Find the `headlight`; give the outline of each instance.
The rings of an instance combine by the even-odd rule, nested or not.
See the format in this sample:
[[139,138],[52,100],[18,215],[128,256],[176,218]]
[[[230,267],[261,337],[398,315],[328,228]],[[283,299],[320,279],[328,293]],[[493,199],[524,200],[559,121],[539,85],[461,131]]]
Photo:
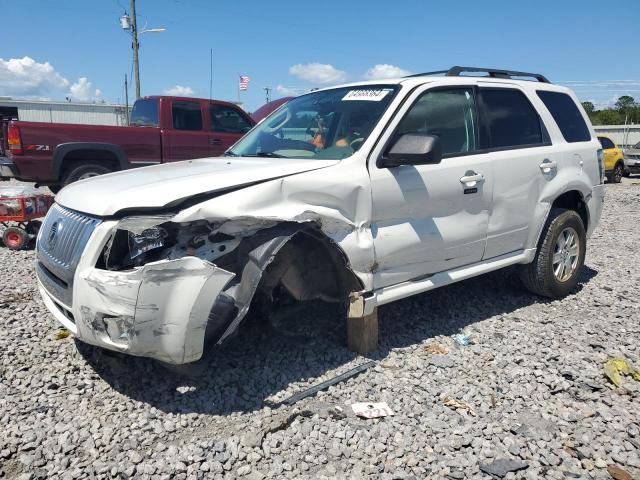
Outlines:
[[223,234],[217,231],[218,225],[202,220],[186,223],[173,223],[173,216],[128,217],[119,221],[112,235],[104,248],[101,258],[96,267],[114,271],[131,269],[142,266],[148,263],[163,260],[173,260],[188,256],[196,256],[204,260],[212,262],[234,250],[239,244],[243,237]]
[[167,231],[161,227],[152,227],[144,230],[140,233],[136,233],[129,231],[128,235],[130,258],[132,260],[145,253],[165,246],[165,240],[168,236]]

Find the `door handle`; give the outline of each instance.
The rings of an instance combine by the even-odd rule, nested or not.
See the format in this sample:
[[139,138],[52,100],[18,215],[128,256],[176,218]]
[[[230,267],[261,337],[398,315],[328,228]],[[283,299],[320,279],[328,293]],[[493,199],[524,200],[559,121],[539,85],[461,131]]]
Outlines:
[[539,167],[544,174],[549,173],[553,170],[557,170],[557,162],[555,161],[551,161],[547,159],[545,159],[539,166]]
[[220,145],[222,144],[222,140],[217,138],[213,138],[208,142],[212,145]]
[[475,172],[468,172],[464,176],[460,178],[460,182],[465,185],[469,187],[473,187],[480,183],[484,182],[485,178],[483,175]]

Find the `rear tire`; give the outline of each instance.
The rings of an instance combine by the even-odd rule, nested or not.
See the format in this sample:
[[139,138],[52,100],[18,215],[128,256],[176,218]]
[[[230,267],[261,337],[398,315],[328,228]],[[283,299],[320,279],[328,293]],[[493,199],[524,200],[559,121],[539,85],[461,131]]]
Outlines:
[[519,266],[520,277],[525,287],[530,291],[538,295],[555,299],[564,297],[574,289],[583,266],[586,250],[586,234],[583,222],[577,211],[558,208],[552,208],[532,263]]
[[17,227],[9,227],[4,230],[3,235],[3,241],[6,247],[12,250],[18,250],[22,249],[27,245],[29,237],[27,233],[24,229]]
[[73,182],[109,173],[113,171],[107,166],[95,163],[83,163],[72,167],[65,173],[63,180],[63,187]]
[[613,171],[611,175],[611,182],[614,183],[621,183],[624,171],[624,168],[622,164],[618,163],[619,164],[616,164]]

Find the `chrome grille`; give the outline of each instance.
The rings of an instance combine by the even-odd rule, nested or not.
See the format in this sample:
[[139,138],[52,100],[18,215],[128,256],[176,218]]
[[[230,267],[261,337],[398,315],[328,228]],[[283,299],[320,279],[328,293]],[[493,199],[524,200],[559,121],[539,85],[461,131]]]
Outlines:
[[38,235],[37,248],[38,266],[37,270],[38,276],[45,287],[50,293],[67,306],[71,306],[73,279],[77,265],[87,242],[96,227],[100,223],[100,219],[69,210],[56,204],[55,203],[46,216]]

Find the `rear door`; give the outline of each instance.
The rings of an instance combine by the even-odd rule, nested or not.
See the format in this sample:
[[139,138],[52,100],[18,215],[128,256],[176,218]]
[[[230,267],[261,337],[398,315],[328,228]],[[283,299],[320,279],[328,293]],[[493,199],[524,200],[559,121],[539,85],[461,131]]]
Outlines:
[[209,106],[209,123],[211,132],[209,136],[209,155],[213,157],[220,156],[232,145],[251,129],[252,124],[248,118],[237,108],[231,106],[211,103]]
[[163,131],[168,149],[164,156],[165,161],[175,161],[205,157],[209,156],[209,133],[205,127],[203,107],[204,103],[193,101],[173,100],[171,107],[172,129]]
[[515,85],[507,85],[498,88],[493,83],[480,88],[483,125],[485,126],[489,150],[492,160],[494,176],[494,196],[488,228],[487,243],[484,259],[488,259],[524,249],[530,235],[537,226],[532,220],[538,207],[541,194],[546,184],[554,180],[562,160],[562,153],[552,145],[545,125],[525,93]]

